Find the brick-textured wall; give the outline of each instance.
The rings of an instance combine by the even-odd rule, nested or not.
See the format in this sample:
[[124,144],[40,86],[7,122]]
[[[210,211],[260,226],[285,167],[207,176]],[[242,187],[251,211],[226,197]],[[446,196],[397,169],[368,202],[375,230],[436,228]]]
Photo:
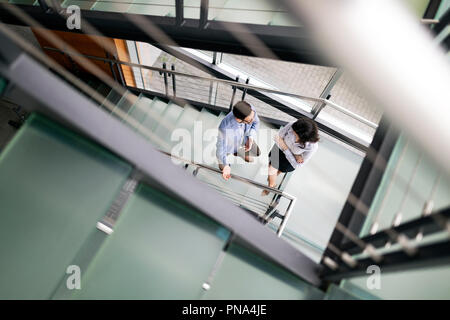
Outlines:
[[[243,70],[250,75],[283,91],[314,97],[318,97],[329,81],[336,69],[335,68],[295,63],[228,54],[224,54],[222,62],[226,63]],[[365,97],[362,90],[349,76],[344,73],[335,85],[331,92],[332,96],[331,100],[345,108],[373,122],[378,123],[381,117],[381,110],[375,106],[371,105]],[[221,84],[213,84],[212,89],[208,81],[185,78],[177,76],[177,96],[206,103],[211,102],[216,105],[228,107],[231,101],[232,91],[230,86]],[[210,75],[168,54],[163,51],[153,66],[160,68],[165,61],[169,69],[173,63],[177,71],[185,73],[209,77]],[[294,118],[252,97],[247,95],[246,100],[255,106],[260,115],[273,117],[288,121]],[[375,130],[327,106],[324,111],[364,132],[373,135]],[[164,92],[164,84],[162,76],[154,72],[151,81],[152,90]],[[242,92],[237,90],[235,102],[240,100]],[[172,83],[169,77],[169,94],[172,94]],[[210,102],[210,90],[214,98]],[[306,102],[311,106],[313,102]]]

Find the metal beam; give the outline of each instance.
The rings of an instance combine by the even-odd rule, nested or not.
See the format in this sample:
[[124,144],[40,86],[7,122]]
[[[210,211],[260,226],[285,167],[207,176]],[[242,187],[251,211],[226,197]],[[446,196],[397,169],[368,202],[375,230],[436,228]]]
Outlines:
[[184,0],[177,0],[175,1],[176,9],[176,24],[177,26],[181,26],[184,22]]
[[[330,79],[325,87],[319,97],[324,99],[328,99],[330,96],[331,91],[336,83],[342,75],[343,74],[343,70],[341,68],[337,68]],[[315,119],[325,105],[324,102],[317,102],[312,109],[311,113],[315,116],[314,117]]]
[[[383,273],[399,271],[405,272],[407,270],[428,267],[436,267],[442,265],[446,265],[450,263],[450,241],[448,240],[423,246],[419,248],[417,254],[413,256],[409,256],[406,252],[401,249],[384,255],[382,262],[376,263]],[[373,261],[370,257],[363,259],[357,260],[358,265],[353,269],[344,264],[340,265],[336,271],[332,271],[328,269],[324,269],[320,277],[325,281],[337,282],[343,279],[347,279],[360,276],[367,276],[367,268],[375,263]]]
[[199,28],[201,29],[205,29],[206,26],[208,21],[209,4],[209,0],[201,0],[200,13]]
[[430,0],[425,12],[423,16],[423,19],[434,19],[441,3],[443,1],[441,0]]
[[449,51],[450,49],[450,34],[448,35],[447,35],[445,39],[442,42],[442,44],[447,51]]
[[[389,228],[386,230],[382,230],[372,235],[366,236],[360,239],[365,243],[370,244],[377,248],[385,246],[388,241],[392,241],[391,237],[388,235],[393,233],[396,234],[403,234],[412,240],[420,231],[424,237],[425,236],[437,232],[442,231],[442,227],[436,222],[440,219],[446,220],[450,219],[450,207],[448,207],[426,216],[415,219],[394,227]],[[357,254],[363,251],[361,248],[352,242],[348,242],[340,248],[350,254]]]
[[450,24],[450,7],[441,17],[438,24],[433,27],[435,28],[432,29],[435,35],[438,35],[444,28]]
[[[358,235],[362,228],[366,218],[366,214],[361,207],[370,208],[384,173],[384,168],[377,167],[374,163],[383,163],[388,160],[397,141],[399,133],[388,120],[384,115],[381,120],[370,147],[370,153],[365,156],[352,187],[349,196],[342,210],[337,222],[350,230],[354,234]],[[343,235],[340,231],[335,228],[330,238],[330,243],[336,247],[340,248],[351,240]],[[339,258],[332,250],[326,249],[324,255],[338,260]],[[351,199],[358,198],[361,206],[357,207]]]
[[[183,19],[184,23],[178,27],[175,17],[155,16],[146,16],[149,20],[176,42],[179,46],[199,49],[252,56],[254,52],[261,52],[261,47],[248,48],[233,36],[236,23],[216,21],[209,21],[204,29],[199,28],[199,19]],[[249,24],[243,24],[243,26],[256,37],[277,56],[284,61],[288,61],[327,66],[333,66],[316,48],[312,40],[308,35],[303,27],[291,27]],[[108,37],[146,42],[153,44],[159,44],[158,40],[152,38],[126,17],[132,14],[91,10],[81,10],[81,16],[103,35]],[[15,5],[27,14],[34,18],[46,28],[54,30],[67,31],[66,21],[56,13],[44,13],[39,6],[21,5]],[[5,23],[20,25],[26,24],[12,14],[0,4],[0,20]],[[71,31],[82,33],[76,29]]]

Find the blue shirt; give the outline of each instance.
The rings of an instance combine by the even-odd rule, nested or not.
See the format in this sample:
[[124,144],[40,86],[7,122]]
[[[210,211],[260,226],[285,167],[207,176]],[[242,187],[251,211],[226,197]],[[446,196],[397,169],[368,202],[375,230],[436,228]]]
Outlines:
[[216,145],[216,155],[220,164],[226,165],[228,164],[226,158],[228,154],[236,153],[240,147],[244,145],[250,136],[256,142],[256,134],[259,127],[259,118],[253,107],[251,107],[255,113],[253,122],[250,124],[241,123],[237,122],[233,112],[228,113],[226,117],[221,122],[219,126],[219,132]]

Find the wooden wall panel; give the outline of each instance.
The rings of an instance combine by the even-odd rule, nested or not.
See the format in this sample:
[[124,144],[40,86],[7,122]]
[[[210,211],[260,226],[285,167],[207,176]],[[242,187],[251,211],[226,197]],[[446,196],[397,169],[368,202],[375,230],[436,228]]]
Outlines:
[[[57,46],[47,40],[45,34],[50,34],[55,36],[62,40],[75,50],[81,54],[113,59],[102,46],[107,46],[113,53],[117,57],[117,51],[114,39],[98,36],[94,36],[76,33],[59,31],[37,28],[32,28],[34,35],[46,54],[68,70],[75,73],[79,72],[87,74],[92,74],[92,68],[86,68],[78,63],[77,64],[75,56],[69,56],[53,51],[45,50],[45,47],[53,48],[57,48]],[[113,78],[111,67],[109,63],[96,60],[88,60],[98,67],[103,73],[111,78]],[[63,51],[71,51],[68,47]]]
[[[116,47],[118,60],[122,61],[129,62],[131,61],[129,55],[126,43],[126,40],[117,39],[113,39]],[[125,82],[127,86],[136,87],[136,84],[133,72],[131,67],[122,64],[121,69],[122,67],[122,72],[124,76]]]

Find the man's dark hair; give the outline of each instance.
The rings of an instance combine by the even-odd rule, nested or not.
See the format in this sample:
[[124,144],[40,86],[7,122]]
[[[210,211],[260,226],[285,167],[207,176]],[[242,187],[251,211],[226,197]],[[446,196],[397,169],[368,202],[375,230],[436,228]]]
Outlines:
[[234,105],[233,109],[233,113],[235,117],[241,120],[243,120],[248,116],[251,114],[252,110],[250,104],[244,101],[240,101]]
[[292,126],[293,131],[300,137],[301,143],[311,142],[313,143],[319,141],[319,137],[318,130],[316,123],[312,120],[307,118],[299,118]]

